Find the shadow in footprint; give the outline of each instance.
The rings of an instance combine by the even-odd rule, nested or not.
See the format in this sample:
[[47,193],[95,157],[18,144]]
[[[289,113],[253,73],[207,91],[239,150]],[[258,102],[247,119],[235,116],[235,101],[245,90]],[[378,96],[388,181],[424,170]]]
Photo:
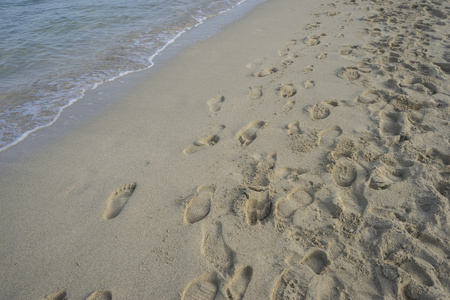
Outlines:
[[327,254],[323,250],[317,249],[315,249],[311,251],[303,258],[302,263],[306,265],[317,274],[319,275],[326,271],[326,270],[331,263],[328,258]]

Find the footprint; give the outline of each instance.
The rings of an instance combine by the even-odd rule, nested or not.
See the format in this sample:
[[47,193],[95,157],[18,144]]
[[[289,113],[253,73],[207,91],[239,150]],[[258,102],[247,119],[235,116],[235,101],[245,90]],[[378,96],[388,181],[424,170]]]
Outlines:
[[250,225],[256,225],[257,221],[262,221],[266,217],[267,217],[271,210],[271,202],[269,189],[263,190],[253,190],[252,188],[248,188],[247,192],[246,211],[245,210],[247,222]]
[[256,77],[264,77],[277,72],[278,70],[276,68],[272,67],[271,68],[267,68],[262,71],[258,72],[255,72],[253,75]]
[[327,53],[322,53],[318,55],[317,58],[321,60],[324,59],[328,58],[327,57]]
[[219,142],[220,138],[218,135],[225,127],[224,125],[217,125],[213,127],[212,127],[209,132],[199,137],[194,143],[183,150],[183,153],[188,154],[192,154],[209,147],[213,146]]
[[185,211],[185,220],[192,224],[197,222],[205,218],[209,214],[211,206],[211,202],[214,195],[215,190],[214,186],[201,186],[197,188],[197,192],[187,205]]
[[305,39],[305,43],[309,45],[310,46],[315,46],[319,44],[320,44],[320,37],[318,36],[310,36],[312,37],[308,37]]
[[356,80],[360,78],[360,74],[358,68],[356,67],[345,67],[343,71],[338,75],[351,81]]
[[[401,265],[400,268],[401,268],[411,275],[411,276],[417,283],[428,286],[430,287],[435,285],[435,283],[431,276],[429,275],[427,271],[427,267],[425,266],[425,262],[419,264],[418,262],[414,261],[415,259],[407,262]],[[431,265],[430,268],[432,268]]]
[[279,56],[286,56],[289,52],[291,47],[295,45],[296,44],[296,40],[290,40],[289,42],[285,44],[283,48],[279,49],[278,52]]
[[290,49],[288,47],[284,47],[284,48],[278,50],[278,55],[282,57],[282,56],[286,56],[289,52]]
[[327,16],[333,17],[334,16],[340,15],[341,13],[342,12],[333,11],[329,11],[328,13],[327,11]]
[[277,157],[276,153],[272,153],[268,155],[264,159],[260,160],[256,166],[256,169],[250,181],[249,179],[249,186],[254,190],[264,190],[268,188],[270,183],[270,178],[276,163]]
[[310,72],[314,71],[314,65],[308,65],[305,70],[306,72]]
[[301,188],[297,188],[290,192],[288,196],[277,201],[275,209],[275,213],[279,218],[287,219],[291,218],[298,209],[303,208],[307,206],[313,202],[313,200],[311,196]]
[[365,91],[358,97],[357,101],[358,101],[364,104],[372,104],[382,100],[386,101],[388,94],[385,92],[381,90],[378,90],[370,89]]
[[311,30],[319,28],[321,23],[319,22],[311,22],[313,23],[309,23],[306,27],[307,30]]
[[254,100],[259,99],[262,95],[262,86],[251,86],[251,91],[248,95],[248,99],[250,100]]
[[112,299],[112,295],[111,292],[107,291],[95,291],[85,300],[110,300]]
[[349,160],[343,160],[339,162],[333,167],[332,173],[332,177],[335,183],[340,186],[343,187],[347,187],[351,186],[356,177],[357,173],[355,165]]
[[382,165],[376,168],[372,174],[368,182],[369,187],[376,190],[380,190],[385,189],[398,182],[405,180],[409,173],[408,168],[404,168],[396,163],[381,159]]
[[190,282],[187,286],[183,292],[181,300],[214,300],[218,291],[219,281],[216,275],[212,272],[206,272],[196,279]]
[[253,268],[250,266],[246,266],[236,272],[229,285],[226,291],[227,296],[228,300],[241,300],[243,299],[248,286],[252,278],[253,272]]
[[351,54],[353,50],[349,48],[345,47],[347,48],[343,48],[339,50],[339,54],[342,56],[347,56]]
[[281,178],[282,178],[291,182],[298,182],[303,174],[307,173],[310,171],[308,169],[298,168],[292,168],[285,167],[281,168],[277,168],[275,171],[276,177]]
[[299,299],[303,299],[306,297],[309,285],[314,275],[314,273],[308,270],[304,270],[296,268],[288,268],[282,272],[276,281],[274,286],[272,290],[271,300]]
[[310,252],[303,258],[302,263],[306,265],[318,275],[323,274],[327,269],[330,264],[327,254],[323,251],[319,249],[315,249]]
[[292,110],[292,109],[294,106],[296,102],[293,100],[289,101],[284,105],[284,111],[287,113]]
[[294,121],[296,122],[291,122],[291,123],[287,125],[288,134],[291,135],[297,134],[301,134],[302,132],[300,128],[300,124],[299,121]]
[[294,63],[294,61],[292,59],[288,58],[285,59],[281,61],[282,65],[286,67]]
[[318,135],[318,140],[317,142],[319,146],[323,148],[330,149],[334,147],[336,143],[337,139],[342,133],[342,129],[338,126],[332,126],[321,131]]
[[330,101],[322,102],[316,104],[311,107],[310,114],[311,118],[315,120],[319,120],[324,119],[330,115],[330,112],[331,108],[338,106],[338,102],[334,100]]
[[286,98],[294,96],[296,94],[296,90],[294,86],[291,84],[282,84],[281,88],[280,89],[280,95],[284,98]]
[[304,87],[307,89],[309,89],[315,87],[315,82],[310,80],[303,82]]
[[52,294],[47,296],[45,299],[46,300],[67,300],[67,293],[65,289],[58,291]]
[[110,195],[107,202],[107,206],[102,216],[106,219],[111,219],[117,216],[121,211],[133,193],[136,187],[136,183],[134,182],[127,185],[121,187]]
[[210,112],[213,113],[218,111],[221,109],[221,105],[224,101],[225,100],[224,96],[220,95],[220,96],[215,97],[208,100],[207,102]]
[[377,28],[374,28],[368,32],[369,35],[373,37],[377,37],[381,35],[382,31],[381,33],[381,29]]
[[238,140],[242,147],[245,147],[249,145],[256,139],[257,135],[257,131],[265,126],[267,124],[263,121],[255,121],[257,122],[252,122],[238,132],[237,137]]
[[383,133],[391,135],[399,135],[401,131],[402,127],[400,123],[399,123],[401,115],[400,113],[389,112],[385,112],[383,111],[381,112],[380,113],[380,129],[381,133]]
[[373,71],[372,66],[370,63],[366,62],[362,61],[364,62],[361,62],[357,63],[357,69],[362,73],[371,73]]
[[222,232],[222,225],[220,221],[219,221],[206,225],[204,223],[203,230],[203,238],[201,248],[202,253],[207,261],[212,265],[223,278],[227,278],[231,274],[233,273],[235,253],[228,245],[225,241]]

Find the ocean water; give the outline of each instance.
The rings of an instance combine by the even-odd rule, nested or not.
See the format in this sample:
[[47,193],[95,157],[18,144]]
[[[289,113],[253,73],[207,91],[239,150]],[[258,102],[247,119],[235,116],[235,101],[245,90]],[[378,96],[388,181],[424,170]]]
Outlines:
[[94,89],[101,84],[131,73],[147,69],[153,66],[153,58],[162,51],[179,36],[200,24],[205,20],[227,11],[247,0],[74,0],[68,1],[46,0],[0,0],[0,152],[21,141],[34,131],[52,124],[59,116],[64,108],[83,98],[86,91]]

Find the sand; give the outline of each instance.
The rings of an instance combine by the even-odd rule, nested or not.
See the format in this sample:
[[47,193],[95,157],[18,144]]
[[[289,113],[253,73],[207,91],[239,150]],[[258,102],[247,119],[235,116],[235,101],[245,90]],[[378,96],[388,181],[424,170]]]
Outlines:
[[189,46],[95,118],[83,123],[39,149],[22,151],[19,159],[2,164],[0,179],[0,299],[356,299],[448,299],[450,295],[450,237],[449,233],[450,153],[450,50],[449,4],[444,1],[321,1],[270,0],[212,37]]

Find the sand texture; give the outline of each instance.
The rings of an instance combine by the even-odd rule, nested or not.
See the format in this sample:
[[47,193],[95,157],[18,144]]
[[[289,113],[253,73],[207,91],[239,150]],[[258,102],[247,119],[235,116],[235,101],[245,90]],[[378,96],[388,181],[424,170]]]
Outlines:
[[273,299],[450,299],[450,122],[450,2],[438,0],[428,1],[341,0],[332,2],[319,1],[269,0],[213,37],[188,47],[171,62],[154,73],[128,97],[48,147],[1,170],[1,210],[0,299]]

